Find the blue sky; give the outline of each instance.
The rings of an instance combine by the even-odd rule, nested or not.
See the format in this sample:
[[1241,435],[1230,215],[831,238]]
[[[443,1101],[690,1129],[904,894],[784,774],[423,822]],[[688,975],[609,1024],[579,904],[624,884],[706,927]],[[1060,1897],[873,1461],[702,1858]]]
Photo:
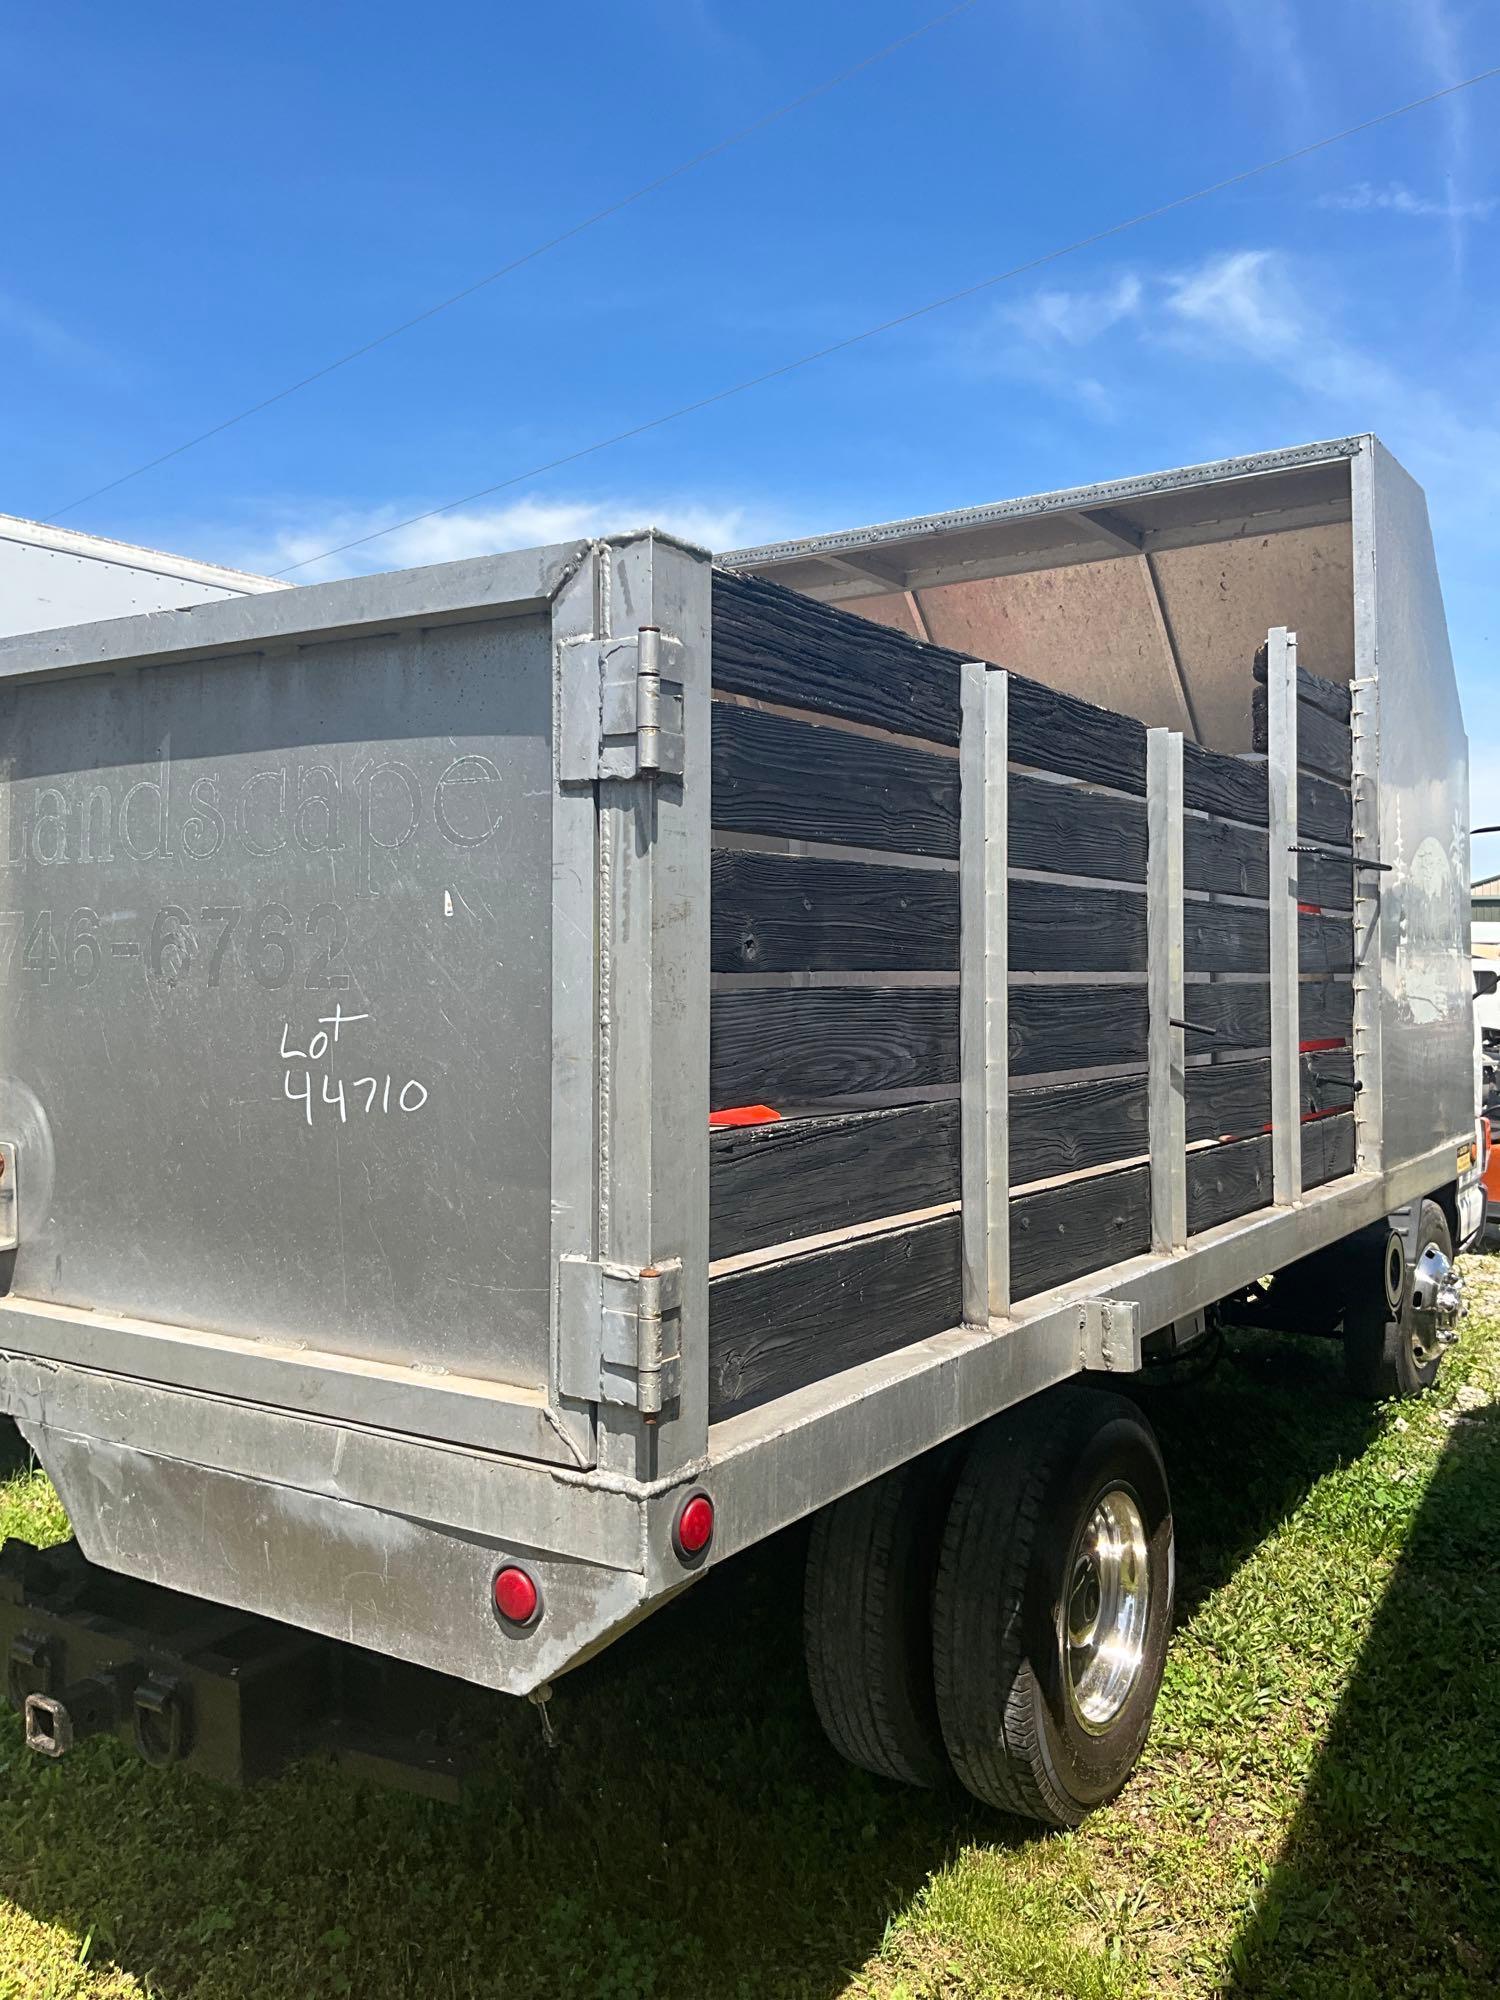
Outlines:
[[[486,485],[1499,60],[1500,6],[1482,0],[982,0],[969,11],[667,188],[327,380],[62,518],[66,524],[268,570]],[[940,0],[867,0],[860,8],[699,0],[580,0],[568,10],[265,0],[241,12],[143,0],[128,9],[54,2],[10,18],[5,37],[10,184],[0,298],[2,509],[42,517],[487,271],[940,11]],[[1475,758],[1475,812],[1500,820],[1500,82],[1494,82],[593,458],[299,575],[426,561],[654,516],[720,546],[957,505],[1371,427],[1428,487]]]

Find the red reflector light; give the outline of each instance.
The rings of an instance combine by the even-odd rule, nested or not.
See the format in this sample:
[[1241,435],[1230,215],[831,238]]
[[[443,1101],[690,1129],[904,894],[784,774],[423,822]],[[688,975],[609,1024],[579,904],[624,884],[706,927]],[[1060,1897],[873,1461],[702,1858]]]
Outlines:
[[752,1126],[781,1120],[781,1114],[773,1108],[765,1105],[751,1105],[726,1109],[709,1113],[709,1127],[719,1129],[733,1127]]
[[496,1609],[507,1622],[521,1626],[530,1625],[540,1613],[540,1595],[536,1584],[529,1574],[518,1566],[505,1566],[496,1574],[493,1585],[493,1596]]
[[673,1540],[677,1555],[686,1562],[702,1556],[707,1550],[714,1534],[715,1518],[713,1503],[707,1494],[700,1491],[689,1495],[679,1509],[673,1529]]

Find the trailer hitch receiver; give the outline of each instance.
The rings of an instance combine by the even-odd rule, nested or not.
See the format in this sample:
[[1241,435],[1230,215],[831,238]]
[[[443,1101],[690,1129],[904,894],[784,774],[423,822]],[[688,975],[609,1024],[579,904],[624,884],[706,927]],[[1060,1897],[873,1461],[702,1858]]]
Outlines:
[[92,1736],[115,1732],[128,1696],[128,1683],[116,1672],[106,1672],[72,1684],[56,1695],[34,1691],[26,1697],[23,1710],[26,1748],[51,1760],[63,1758],[76,1744]]

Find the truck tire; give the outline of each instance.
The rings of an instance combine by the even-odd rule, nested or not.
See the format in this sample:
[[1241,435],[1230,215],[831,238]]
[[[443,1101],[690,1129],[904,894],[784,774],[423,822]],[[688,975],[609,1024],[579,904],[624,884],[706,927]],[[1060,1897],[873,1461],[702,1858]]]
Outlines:
[[[1436,1378],[1442,1350],[1424,1345],[1413,1323],[1405,1287],[1400,1304],[1391,1304],[1389,1278],[1382,1265],[1361,1274],[1347,1301],[1344,1318],[1345,1381],[1353,1394],[1365,1400],[1383,1400],[1415,1396],[1430,1387]],[[1416,1247],[1417,1258],[1430,1242],[1452,1258],[1452,1236],[1447,1217],[1438,1202],[1428,1199],[1421,1202]]]
[[990,1805],[1053,1827],[1072,1827],[1123,1788],[1145,1744],[1161,1680],[1171,1625],[1174,1578],[1173,1527],[1166,1476],[1154,1434],[1138,1409],[1118,1395],[1070,1385],[993,1420],[977,1433],[958,1474],[942,1541],[934,1603],[934,1675],[939,1718],[950,1761],[966,1789]]
[[804,1644],[809,1683],[822,1728],[835,1749],[848,1761],[875,1774],[928,1789],[948,1781],[950,1775],[937,1718],[932,1681],[931,1594],[935,1549],[951,1480],[952,1450],[943,1450],[910,1462],[822,1510],[815,1520],[808,1554],[804,1603]]

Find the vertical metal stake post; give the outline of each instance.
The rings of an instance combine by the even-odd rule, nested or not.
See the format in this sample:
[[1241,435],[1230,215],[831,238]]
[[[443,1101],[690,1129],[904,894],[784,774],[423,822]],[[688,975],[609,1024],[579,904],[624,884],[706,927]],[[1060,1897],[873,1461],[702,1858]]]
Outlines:
[[1182,1249],[1187,1239],[1186,1187],[1185,1038],[1181,1024],[1185,1011],[1184,954],[1184,911],[1183,738],[1178,732],[1156,727],[1147,731],[1148,1102],[1153,1246],[1158,1252]]
[[960,914],[961,1174],[965,1321],[980,1325],[1009,1316],[1010,1303],[1008,1103],[1008,674],[979,661],[963,667],[960,758],[961,799]]
[[1273,1202],[1283,1206],[1299,1204],[1302,1195],[1301,1164],[1300,1018],[1298,912],[1298,868],[1297,655],[1296,635],[1285,628],[1272,628],[1267,641],[1267,708],[1269,839],[1269,910],[1272,1166]]

